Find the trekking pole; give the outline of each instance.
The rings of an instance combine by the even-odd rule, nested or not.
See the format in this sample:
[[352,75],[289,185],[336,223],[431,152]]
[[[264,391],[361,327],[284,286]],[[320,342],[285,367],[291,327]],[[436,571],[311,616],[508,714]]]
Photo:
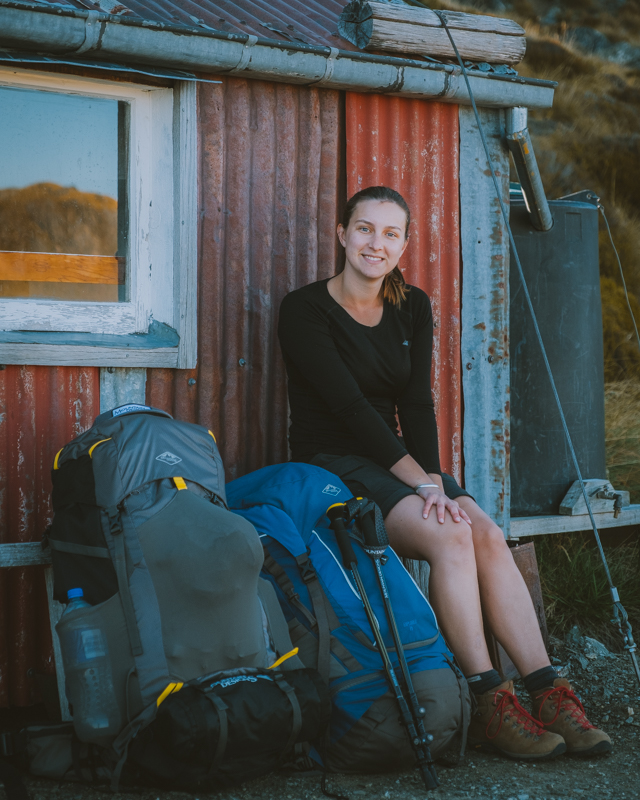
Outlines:
[[345,522],[345,504],[336,504],[329,507],[326,512],[335,535],[342,558],[344,567],[352,573],[365,610],[368,621],[373,633],[375,643],[380,654],[388,681],[398,706],[402,722],[409,737],[425,787],[427,791],[437,788],[439,784],[428,748],[418,734],[413,718],[394,669],[381,633],[380,628],[357,567],[358,561],[352,546]]
[[[387,533],[380,510],[373,502],[367,500],[366,504],[360,503],[356,512],[359,518],[360,526],[364,541],[364,550],[373,560],[387,618],[396,649],[415,724],[429,763],[432,763],[429,747],[429,743],[433,741],[433,736],[427,733],[424,724],[425,710],[419,703],[405,655],[404,649],[391,603],[389,591],[382,567],[386,560],[384,552],[389,544]],[[347,502],[349,512],[351,503]]]

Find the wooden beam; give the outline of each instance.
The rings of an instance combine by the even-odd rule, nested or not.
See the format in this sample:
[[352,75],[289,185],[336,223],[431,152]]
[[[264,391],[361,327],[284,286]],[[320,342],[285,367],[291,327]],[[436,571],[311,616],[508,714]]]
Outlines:
[[[573,516],[559,515],[520,517],[511,517],[510,538],[519,538],[529,536],[585,531],[591,530],[591,524],[588,514]],[[595,514],[596,524],[599,530],[636,525],[640,525],[640,504],[634,504],[624,508],[621,514],[615,519],[612,512]]]
[[[458,30],[493,33],[521,37],[525,37],[525,29],[513,20],[486,15],[449,11],[442,11],[443,15],[449,28],[453,31]],[[438,15],[433,11],[426,8],[422,9],[371,0],[368,4],[374,17],[381,19],[429,27],[441,28],[442,24]]]
[[125,259],[108,256],[0,251],[0,281],[9,281],[74,283],[118,285],[124,283]]
[[51,564],[51,554],[50,550],[43,550],[40,542],[31,542],[27,543],[0,543],[0,568],[22,567],[27,566],[46,565]]
[[[406,7],[387,3],[354,1],[346,6],[340,17],[338,28],[340,34],[361,49],[409,55],[432,56],[455,59],[455,52],[439,17],[431,10]],[[525,30],[512,20],[457,12],[444,12],[444,17],[462,57],[474,61],[485,61],[495,64],[517,64],[523,59],[526,51]]]

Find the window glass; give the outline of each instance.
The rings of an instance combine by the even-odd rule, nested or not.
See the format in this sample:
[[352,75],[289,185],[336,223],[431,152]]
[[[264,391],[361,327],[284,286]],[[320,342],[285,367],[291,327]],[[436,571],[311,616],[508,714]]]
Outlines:
[[127,257],[128,221],[128,154],[129,102],[38,90],[0,87],[0,276],[0,297],[122,302],[128,300]]

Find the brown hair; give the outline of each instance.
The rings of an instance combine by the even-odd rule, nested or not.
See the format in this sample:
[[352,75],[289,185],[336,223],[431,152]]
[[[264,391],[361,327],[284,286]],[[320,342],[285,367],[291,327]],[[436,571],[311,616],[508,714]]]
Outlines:
[[[345,231],[348,226],[356,207],[361,201],[374,200],[392,202],[398,205],[404,212],[406,216],[405,239],[408,238],[411,218],[409,206],[401,195],[391,188],[384,186],[372,186],[359,191],[349,199],[344,209],[341,223]],[[384,299],[398,307],[405,298],[409,289],[398,266],[396,266],[391,273],[385,276],[381,289]]]

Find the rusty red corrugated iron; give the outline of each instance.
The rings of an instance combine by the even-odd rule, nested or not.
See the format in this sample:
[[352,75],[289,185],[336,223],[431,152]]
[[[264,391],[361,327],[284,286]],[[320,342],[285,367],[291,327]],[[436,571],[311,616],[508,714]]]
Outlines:
[[[0,371],[0,543],[39,541],[51,519],[50,472],[55,454],[64,444],[90,426],[99,411],[99,368],[8,366]],[[31,668],[37,673],[53,673],[50,630],[42,567],[0,569],[0,707],[11,705],[27,705],[39,699],[28,673]]]
[[460,298],[459,173],[458,106],[370,94],[346,93],[347,185],[349,196],[370,185],[388,185],[401,193],[409,204],[412,214],[410,243],[400,265],[408,282],[425,290],[431,298],[435,323],[433,382],[437,414],[442,468],[461,480],[461,440],[462,406],[460,351]]
[[185,420],[199,423],[215,431],[229,480],[266,465],[287,460],[288,413],[285,375],[276,335],[276,322],[280,301],[291,289],[334,274],[338,257],[337,210],[344,194],[344,167],[341,154],[341,93],[267,82],[228,78],[220,85],[200,85],[199,92],[200,225],[199,234],[198,363],[194,371],[149,369],[147,381],[147,401]]

